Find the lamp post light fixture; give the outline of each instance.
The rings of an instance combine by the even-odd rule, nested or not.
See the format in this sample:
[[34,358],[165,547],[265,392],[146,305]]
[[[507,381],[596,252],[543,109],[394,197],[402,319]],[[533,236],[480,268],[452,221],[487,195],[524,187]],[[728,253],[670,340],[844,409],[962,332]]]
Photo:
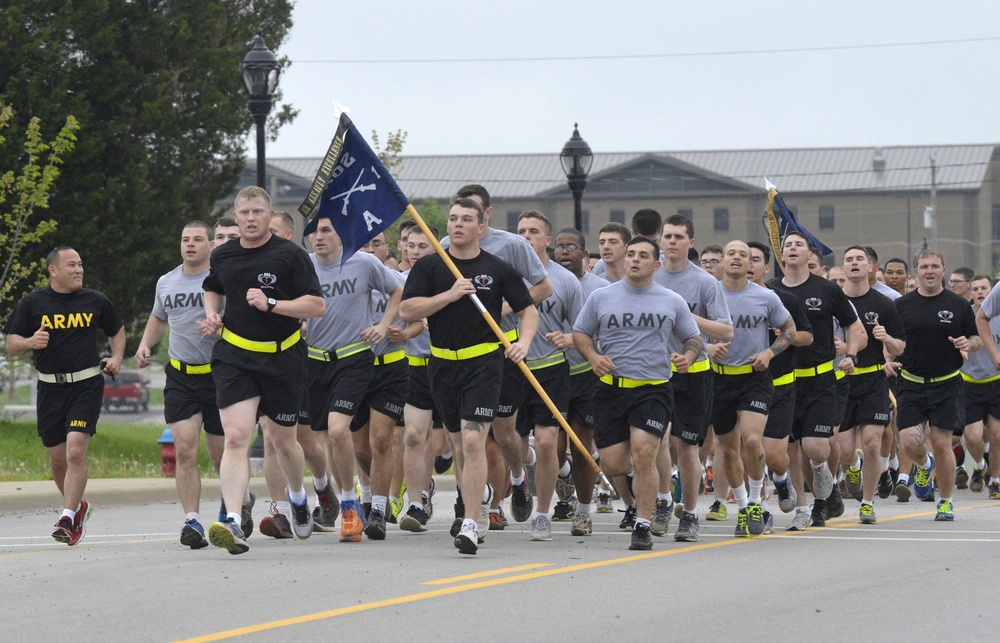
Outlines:
[[561,164],[567,178],[568,186],[573,195],[575,205],[574,216],[574,227],[584,233],[582,219],[582,197],[587,184],[587,178],[593,162],[593,153],[588,144],[580,136],[577,123],[574,123],[574,132],[563,148],[560,157]]
[[272,107],[274,95],[277,89],[280,72],[278,60],[265,44],[262,36],[258,33],[250,50],[246,55],[240,65],[240,71],[248,96],[249,109],[256,124],[257,146],[257,185],[266,189],[265,140],[265,129],[266,119]]

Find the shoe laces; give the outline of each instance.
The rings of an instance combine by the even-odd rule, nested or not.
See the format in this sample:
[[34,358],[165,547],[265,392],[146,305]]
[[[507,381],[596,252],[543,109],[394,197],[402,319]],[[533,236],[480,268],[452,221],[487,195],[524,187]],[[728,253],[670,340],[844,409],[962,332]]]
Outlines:
[[280,515],[280,513],[277,508],[277,502],[268,500],[269,508],[269,515],[273,517]]

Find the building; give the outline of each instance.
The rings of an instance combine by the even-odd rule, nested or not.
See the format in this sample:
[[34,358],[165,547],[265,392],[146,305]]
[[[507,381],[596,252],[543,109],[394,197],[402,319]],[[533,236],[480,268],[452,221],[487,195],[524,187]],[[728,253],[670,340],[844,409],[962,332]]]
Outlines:
[[[925,243],[943,251],[949,269],[965,265],[994,275],[1000,263],[1000,146],[993,144],[972,145],[625,153],[596,153],[583,200],[583,230],[592,249],[596,249],[597,231],[608,220],[628,224],[634,210],[650,207],[667,216],[681,212],[694,220],[698,248],[735,239],[766,241],[763,217],[766,205],[765,177],[775,184],[802,224],[835,252],[826,262],[838,264],[842,251],[851,244],[874,246],[882,262],[891,257],[911,258]],[[493,226],[514,230],[519,213],[532,208],[548,215],[556,229],[573,226],[573,202],[556,152],[546,154],[404,157],[394,177],[416,206],[430,198],[444,206],[459,187],[468,183],[482,183],[493,197]],[[276,208],[294,212],[303,199],[322,159],[318,158],[277,158],[268,160],[269,191],[275,198]],[[252,159],[240,180],[240,188],[256,180]]]

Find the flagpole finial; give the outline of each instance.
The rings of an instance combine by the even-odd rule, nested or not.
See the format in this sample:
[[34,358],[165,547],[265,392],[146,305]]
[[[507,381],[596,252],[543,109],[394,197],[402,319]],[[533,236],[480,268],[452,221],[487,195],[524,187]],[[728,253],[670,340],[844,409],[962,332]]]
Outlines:
[[765,189],[769,191],[773,189],[776,190],[776,186],[767,179],[767,177],[764,177],[765,187]]
[[350,114],[352,109],[340,103],[334,99],[331,99],[333,104],[334,110],[334,114],[335,120],[339,120],[342,114]]

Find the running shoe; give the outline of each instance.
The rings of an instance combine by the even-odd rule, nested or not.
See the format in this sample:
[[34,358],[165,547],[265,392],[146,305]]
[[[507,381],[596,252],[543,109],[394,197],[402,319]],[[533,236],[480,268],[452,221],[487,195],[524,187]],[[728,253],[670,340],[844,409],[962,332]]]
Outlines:
[[451,467],[453,463],[453,454],[448,454],[446,455],[439,455],[435,457],[434,464],[434,469],[435,473],[440,475],[446,473]]
[[876,524],[876,517],[873,506],[864,502],[859,509],[859,516],[860,524]]
[[834,485],[830,495],[826,500],[826,509],[828,517],[839,517],[843,515],[845,509],[842,495],[838,486]]
[[1000,499],[1000,482],[990,482],[988,486],[988,495],[990,499]]
[[569,502],[575,492],[575,484],[570,476],[564,477],[558,476],[555,485],[555,491],[560,502],[570,503]]
[[539,515],[531,520],[531,532],[530,541],[552,541],[552,528],[550,520],[547,515]]
[[764,527],[763,507],[758,503],[750,503],[746,510],[746,525],[749,536],[761,535],[764,531]]
[[317,506],[313,509],[314,530],[319,531],[326,532],[335,530],[336,522],[340,512],[340,502],[328,481],[327,485],[321,490],[316,490],[317,500]]
[[490,507],[495,495],[495,490],[492,484],[487,483],[486,487],[487,493],[487,498],[481,504],[480,510],[477,522],[477,532],[480,544],[483,542],[489,529],[490,519]]
[[276,503],[270,502],[269,515],[261,519],[259,526],[260,532],[266,536],[277,539],[286,539],[294,537],[288,518],[277,510]]
[[974,468],[969,484],[970,490],[976,493],[982,492],[985,486],[985,482],[982,469]]
[[70,543],[72,545],[78,544],[83,539],[86,534],[86,524],[89,519],[92,512],[93,508],[87,500],[81,499],[79,508],[74,517],[73,521],[75,530],[79,533],[75,541]]
[[574,513],[572,505],[568,502],[558,501],[553,510],[552,521],[567,521],[571,519]]
[[[672,496],[675,502],[683,502],[683,492],[682,483],[678,472],[676,472],[671,475],[670,486]],[[631,491],[631,484],[630,489]]]
[[249,493],[249,498],[245,498],[241,510],[241,521],[245,529],[243,533],[244,538],[248,538],[253,532],[253,521],[252,510],[254,506],[256,498],[251,490]]
[[389,499],[388,512],[386,516],[386,522],[389,524],[397,524],[399,514],[402,512],[403,502],[398,499]]
[[817,465],[812,465],[813,477],[813,483],[812,487],[815,498],[824,500],[828,498],[833,490],[834,486],[833,477],[827,464],[824,462]]
[[513,518],[517,522],[525,522],[530,518],[533,510],[533,499],[527,484],[527,479],[519,485],[511,485],[511,509]]
[[934,519],[936,521],[954,521],[954,516],[952,504],[950,501],[942,500],[937,504],[937,512]]
[[698,518],[693,514],[685,512],[680,519],[677,530],[674,535],[675,541],[682,542],[695,542],[698,540],[699,526]]
[[479,536],[476,526],[471,524],[463,524],[458,534],[454,539],[454,544],[461,554],[475,555],[478,549]]
[[824,500],[819,499],[815,499],[812,507],[811,516],[811,526],[816,527],[824,527],[826,524],[826,504]]
[[614,511],[613,504],[610,492],[602,491],[598,493],[597,513],[613,513]]
[[236,524],[232,518],[228,518],[223,522],[214,522],[210,525],[209,532],[209,540],[212,545],[226,549],[230,554],[235,555],[246,553],[249,549],[243,531]]
[[632,506],[628,506],[624,511],[625,515],[619,524],[619,528],[624,531],[633,529],[635,525],[636,513],[636,507]]
[[748,524],[748,508],[743,508],[738,510],[736,523],[735,534],[734,532],[735,537],[749,537],[750,535]]
[[922,500],[926,498],[933,492],[932,485],[932,474],[935,464],[934,456],[928,453],[931,463],[928,469],[917,467],[914,479],[914,493],[918,499]]
[[75,536],[75,528],[73,519],[62,515],[55,526],[55,529],[52,533],[52,538],[59,542],[69,545],[74,544],[73,540]]
[[897,502],[904,503],[909,501],[911,495],[911,491],[908,484],[901,481],[897,481],[894,488],[894,493],[897,499]]
[[505,525],[500,513],[491,511],[490,515],[490,519],[489,530],[497,531],[505,529],[506,525]]
[[665,499],[661,500],[657,500],[653,513],[650,528],[651,535],[664,536],[667,534],[671,517],[671,504],[675,504],[680,505],[680,503],[672,503],[668,500]]
[[369,516],[368,523],[364,528],[364,532],[367,537],[372,540],[384,540],[386,536],[386,518],[385,514],[381,509],[373,508]]
[[877,493],[880,499],[887,499],[893,492],[893,479],[890,471],[887,468],[880,476],[877,488]]
[[718,497],[712,504],[706,514],[706,520],[711,521],[726,521],[728,518],[728,511],[726,506]]
[[956,466],[955,485],[957,489],[967,489],[969,486],[970,477],[968,472],[964,466]]
[[427,531],[426,525],[429,519],[426,512],[422,508],[411,505],[405,514],[399,520],[399,527],[403,530],[415,533],[419,533]]
[[705,493],[714,493],[714,478],[713,465],[706,466],[704,489]]
[[185,521],[180,534],[180,543],[193,549],[200,549],[208,546],[208,541],[205,536],[204,528],[198,520],[193,519]]
[[428,521],[433,514],[433,495],[434,491],[433,486],[433,480],[430,492],[422,492],[421,499],[423,511],[428,515]]
[[771,512],[767,511],[763,511],[764,534],[773,534],[773,516]]
[[861,483],[862,474],[861,470],[850,466],[845,472],[848,491],[855,500],[860,501],[862,498],[862,481]]
[[220,499],[220,507],[218,517],[218,522],[225,522],[228,515],[225,504],[224,499]]
[[808,507],[796,507],[792,522],[786,529],[788,531],[804,531],[809,525],[811,521],[811,513]]
[[313,518],[308,506],[308,498],[300,504],[294,503],[290,497],[290,492],[286,486],[286,498],[290,504],[292,515],[292,527],[294,535],[297,539],[308,539],[311,535],[314,527]]
[[500,521],[503,527],[509,526],[509,523],[506,517],[504,512],[502,503],[497,507],[497,512],[499,516]]
[[572,536],[588,536],[592,534],[593,529],[591,516],[588,514],[577,512],[574,516],[573,521],[573,525],[570,532]]
[[340,542],[361,542],[361,534],[364,528],[363,522],[360,513],[360,509],[356,500],[343,500],[341,503],[341,531]]
[[790,477],[786,479],[782,484],[773,483],[778,493],[779,507],[783,513],[789,513],[795,509],[795,505],[797,501],[797,495],[791,483]]
[[644,524],[635,524],[633,530],[629,550],[643,551],[652,549],[652,542],[649,525]]

